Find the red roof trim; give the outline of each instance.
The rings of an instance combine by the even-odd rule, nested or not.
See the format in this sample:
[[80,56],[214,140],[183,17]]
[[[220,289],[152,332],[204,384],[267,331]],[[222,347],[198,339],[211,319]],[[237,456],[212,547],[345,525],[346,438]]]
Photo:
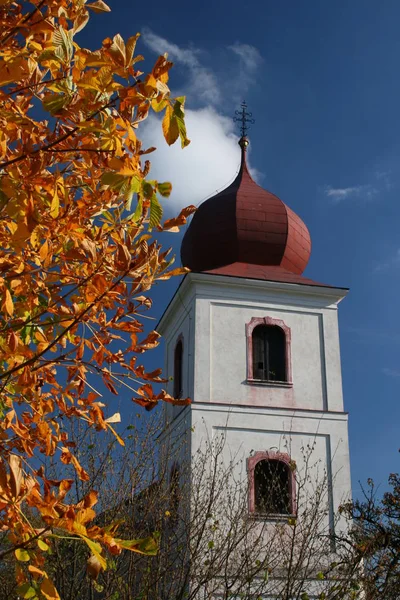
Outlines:
[[315,281],[294,273],[288,271],[281,267],[267,266],[244,263],[237,262],[222,267],[201,272],[213,275],[225,276],[278,282],[332,288],[333,286]]

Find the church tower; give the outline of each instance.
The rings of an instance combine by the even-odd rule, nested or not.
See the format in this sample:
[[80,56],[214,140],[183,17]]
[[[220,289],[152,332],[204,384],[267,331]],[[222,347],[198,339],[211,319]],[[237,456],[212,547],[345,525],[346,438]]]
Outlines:
[[[241,451],[246,466],[241,476],[249,478],[248,514],[264,516],[295,515],[296,479],[295,472],[304,462],[304,448],[313,447],[313,458],[327,474],[329,495],[329,521],[332,528],[338,507],[350,495],[350,472],[347,416],[343,404],[338,326],[338,305],[348,290],[316,282],[303,276],[311,251],[311,239],[306,225],[283,201],[254,182],[246,164],[247,137],[240,138],[241,160],[239,172],[232,184],[200,205],[184,236],[181,249],[182,264],[192,270],[185,277],[159,323],[158,330],[165,339],[165,373],[172,378],[169,393],[178,397],[190,397],[193,403],[186,407],[168,406],[166,410],[169,432],[190,431],[190,451],[193,456],[206,438],[211,439],[223,431],[230,452]],[[261,472],[268,478],[272,466],[282,481],[282,498],[263,499],[264,484],[258,481]]]

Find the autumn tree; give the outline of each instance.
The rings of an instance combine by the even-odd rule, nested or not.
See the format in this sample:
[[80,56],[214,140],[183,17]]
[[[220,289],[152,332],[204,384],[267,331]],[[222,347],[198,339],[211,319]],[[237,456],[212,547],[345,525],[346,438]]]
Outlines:
[[[0,528],[7,537],[0,551],[0,559],[16,556],[18,593],[22,598],[60,598],[43,565],[53,539],[67,537],[86,545],[90,555],[87,568],[94,577],[106,567],[105,550],[115,556],[124,549],[155,553],[156,540],[122,540],[115,526],[103,527],[94,522],[97,494],[79,460],[74,441],[69,438],[69,420],[82,421],[100,436],[111,432],[120,444],[124,443],[114,427],[120,416],[109,411],[103,396],[123,391],[148,409],[161,400],[174,401],[166,392],[154,393],[151,382],[161,382],[160,369],[147,374],[137,358],[159,342],[155,330],[144,337],[141,315],[152,305],[147,293],[153,283],[181,271],[169,269],[172,261],[153,237],[153,232],[177,230],[194,208],[185,209],[178,217],[161,224],[163,210],[159,197],[169,197],[172,185],[149,179],[150,162],[145,157],[155,149],[143,147],[137,135],[140,124],[152,110],[162,115],[162,128],[168,145],[180,139],[183,148],[187,143],[183,98],[172,99],[167,85],[171,62],[162,55],[147,75],[137,70],[141,56],[135,53],[137,34],[124,41],[119,34],[105,40],[96,52],[79,46],[77,40],[92,11],[99,13],[110,11],[102,0],[34,0],[30,2],[0,0],[0,458]],[[75,476],[85,484],[85,494],[71,500],[69,493]],[[45,467],[44,457],[50,457],[55,468],[51,477]]]
[[369,480],[367,485],[363,490],[363,495],[358,499],[342,507],[343,512],[347,513],[353,524],[347,542],[352,545],[362,567],[360,571],[362,584],[367,600],[396,600],[400,598],[400,476],[396,472],[389,475],[389,489],[380,496],[373,480]]
[[[165,446],[167,460],[163,461],[159,441],[163,436],[164,424],[156,413],[144,416],[138,413],[135,418],[144,422],[140,432],[137,426],[125,432],[126,445],[121,449],[112,439],[107,447],[96,446],[98,439],[90,429],[81,427],[70,435],[80,447],[80,459],[100,492],[98,523],[119,521],[122,536],[130,539],[133,535],[148,536],[153,530],[161,533],[160,549],[156,556],[127,553],[111,557],[109,568],[100,574],[94,585],[87,581],[81,545],[69,540],[54,540],[52,554],[46,557],[46,568],[54,577],[63,600],[90,600],[93,596],[100,599],[127,600],[142,598],[149,600],[206,600],[239,598],[250,599],[262,598],[330,600],[353,600],[360,597],[358,564],[352,546],[332,539],[332,525],[340,532],[337,514],[334,523],[329,519],[329,480],[314,454],[313,447],[305,448],[303,466],[296,467],[296,515],[276,517],[248,515],[248,478],[238,478],[238,471],[245,467],[239,452],[227,459],[225,437],[221,436],[206,440],[190,462],[184,460],[190,453],[189,438],[182,433]],[[85,484],[77,480],[69,492],[79,497]]]

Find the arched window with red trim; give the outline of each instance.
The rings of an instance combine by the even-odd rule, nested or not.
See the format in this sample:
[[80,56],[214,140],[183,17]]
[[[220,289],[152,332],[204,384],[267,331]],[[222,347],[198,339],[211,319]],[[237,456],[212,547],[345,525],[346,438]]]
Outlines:
[[280,385],[278,384],[292,385],[291,358],[291,332],[289,327],[280,319],[273,318],[274,317],[254,317],[246,326],[247,348],[247,380],[250,382],[263,382]]
[[258,515],[270,515],[274,516],[285,515],[292,515],[296,513],[294,463],[287,454],[276,452],[258,452],[248,459],[249,485],[249,508],[251,513]]

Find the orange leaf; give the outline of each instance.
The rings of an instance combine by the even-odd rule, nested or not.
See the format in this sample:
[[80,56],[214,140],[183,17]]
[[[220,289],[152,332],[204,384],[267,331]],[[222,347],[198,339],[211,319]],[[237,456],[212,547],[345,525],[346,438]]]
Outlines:
[[47,578],[45,578],[41,584],[40,589],[40,590],[42,594],[46,600],[61,600],[59,595],[52,581],[51,581]]
[[47,575],[45,571],[43,571],[36,567],[32,565],[29,565],[28,568],[29,572],[31,572],[36,580],[39,577],[43,577],[41,576],[47,577]]

